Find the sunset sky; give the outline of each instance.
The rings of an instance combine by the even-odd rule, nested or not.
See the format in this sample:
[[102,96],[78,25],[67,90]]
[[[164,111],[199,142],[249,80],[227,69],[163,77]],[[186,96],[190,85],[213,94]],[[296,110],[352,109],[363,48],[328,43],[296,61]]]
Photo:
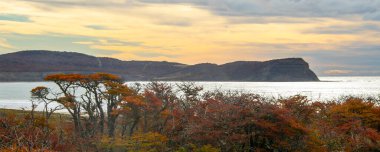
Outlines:
[[45,50],[74,51],[91,55],[112,57],[124,60],[139,60],[170,61],[191,64],[207,62],[220,64],[233,61],[244,60],[256,60],[260,61],[279,58],[301,57],[310,63],[312,69],[319,75],[380,75],[380,0],[0,0],[0,54],[8,53],[23,50]]

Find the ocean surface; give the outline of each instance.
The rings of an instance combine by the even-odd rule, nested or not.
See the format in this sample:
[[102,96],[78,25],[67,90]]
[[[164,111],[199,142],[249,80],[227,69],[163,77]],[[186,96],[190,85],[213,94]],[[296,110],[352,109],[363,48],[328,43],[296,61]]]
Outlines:
[[[370,96],[375,97],[379,97],[380,93],[380,77],[320,77],[321,82],[195,82],[196,85],[203,86],[205,90],[217,90],[228,91],[226,90],[249,92],[259,94],[263,96],[277,98],[290,96],[298,94],[308,96],[309,99],[313,101],[322,101],[338,99],[338,98],[346,96],[355,96],[366,97]],[[30,90],[38,86],[45,86],[53,89],[57,87],[53,83],[45,82],[0,82],[0,108],[17,109],[30,109],[31,105],[30,98]],[[180,82],[167,82],[173,85]],[[140,82],[138,83],[145,84],[149,82]],[[132,84],[136,82],[128,82],[128,84]]]

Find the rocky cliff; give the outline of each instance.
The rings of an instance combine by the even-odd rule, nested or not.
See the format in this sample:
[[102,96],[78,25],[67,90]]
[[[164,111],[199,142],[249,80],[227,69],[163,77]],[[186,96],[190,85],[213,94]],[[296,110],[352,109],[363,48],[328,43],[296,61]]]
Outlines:
[[19,51],[21,52],[11,53],[0,55],[0,81],[42,81],[44,76],[54,73],[83,73],[106,72],[116,74],[121,76],[128,81],[155,80],[178,81],[319,81],[318,78],[310,68],[307,62],[300,58],[291,58],[274,60],[262,62],[250,61],[241,61],[229,63],[221,65],[205,63],[204,64],[188,65],[179,63],[167,62],[139,61],[122,61],[117,59],[109,58],[96,57],[78,53],[70,52],[40,51]]

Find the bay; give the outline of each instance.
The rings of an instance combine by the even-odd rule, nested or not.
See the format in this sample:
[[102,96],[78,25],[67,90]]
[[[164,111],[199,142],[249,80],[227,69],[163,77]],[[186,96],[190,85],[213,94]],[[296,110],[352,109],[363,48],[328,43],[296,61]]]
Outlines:
[[[335,100],[343,96],[372,97],[378,97],[380,94],[380,77],[320,77],[321,82],[193,82],[197,85],[204,87],[205,91],[219,90],[224,91],[230,90],[233,91],[239,91],[259,94],[263,96],[276,98],[292,96],[298,94],[308,96],[309,99],[313,101],[318,101]],[[38,86],[44,86],[56,89],[56,87],[53,83],[45,82],[0,82],[0,108],[17,109],[30,109],[31,105],[30,98],[30,90]],[[176,84],[182,82],[166,82],[174,86]],[[128,86],[137,82],[128,82],[127,82]],[[138,82],[144,85],[150,82]]]

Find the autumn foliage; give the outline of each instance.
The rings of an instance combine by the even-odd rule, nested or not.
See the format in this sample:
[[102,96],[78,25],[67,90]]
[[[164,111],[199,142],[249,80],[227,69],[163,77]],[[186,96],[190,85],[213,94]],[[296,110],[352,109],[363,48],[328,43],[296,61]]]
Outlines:
[[[2,151],[139,151],[215,152],[219,151],[232,152],[245,151],[249,152],[258,151],[380,151],[380,107],[378,100],[349,97],[341,101],[331,102],[310,101],[307,97],[297,95],[292,97],[276,99],[265,98],[256,94],[227,91],[203,91],[203,88],[190,83],[183,83],[173,86],[166,83],[152,82],[144,86],[139,84],[127,86],[119,77],[109,74],[99,73],[90,75],[70,74],[59,74],[47,76],[46,80],[55,83],[59,89],[55,90],[41,86],[32,90],[32,99],[36,105],[45,107],[39,116],[33,112],[18,117],[11,114],[2,114],[0,118],[0,143]],[[53,117],[57,112],[62,109],[67,111],[69,120],[62,122]]]

